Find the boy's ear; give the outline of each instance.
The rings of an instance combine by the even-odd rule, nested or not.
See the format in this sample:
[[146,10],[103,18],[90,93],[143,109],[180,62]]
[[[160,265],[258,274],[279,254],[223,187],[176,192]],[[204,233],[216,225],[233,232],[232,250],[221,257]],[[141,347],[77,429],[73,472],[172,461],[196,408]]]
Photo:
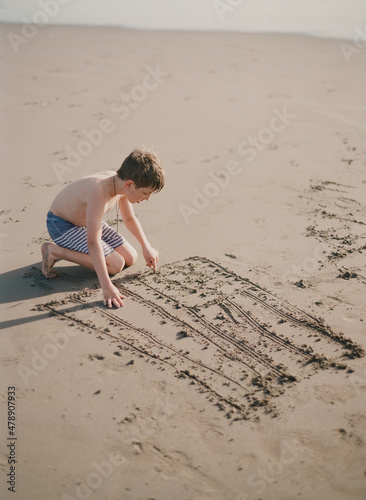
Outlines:
[[134,182],[131,180],[127,180],[124,185],[124,186],[127,191],[131,189],[131,187],[135,186],[134,185]]

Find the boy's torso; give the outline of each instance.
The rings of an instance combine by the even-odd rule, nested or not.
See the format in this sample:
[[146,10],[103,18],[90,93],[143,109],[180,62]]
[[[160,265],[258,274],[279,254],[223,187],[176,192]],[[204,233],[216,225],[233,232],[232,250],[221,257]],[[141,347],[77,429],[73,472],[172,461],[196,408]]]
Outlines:
[[[85,226],[88,203],[98,202],[104,205],[103,214],[109,211],[116,204],[116,199],[114,189],[113,178],[117,173],[114,171],[105,171],[81,178],[68,184],[56,197],[50,208],[51,212],[60,217],[61,217],[77,226]],[[121,199],[121,195],[117,195],[117,199]]]

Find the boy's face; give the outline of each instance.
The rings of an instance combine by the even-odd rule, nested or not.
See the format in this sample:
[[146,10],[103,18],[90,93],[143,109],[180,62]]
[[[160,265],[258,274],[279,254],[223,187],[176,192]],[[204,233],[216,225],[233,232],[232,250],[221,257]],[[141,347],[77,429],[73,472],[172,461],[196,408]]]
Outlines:
[[153,194],[154,190],[153,188],[147,187],[136,188],[134,183],[132,183],[129,188],[127,196],[128,200],[132,203],[139,203],[145,200],[149,201],[151,194]]

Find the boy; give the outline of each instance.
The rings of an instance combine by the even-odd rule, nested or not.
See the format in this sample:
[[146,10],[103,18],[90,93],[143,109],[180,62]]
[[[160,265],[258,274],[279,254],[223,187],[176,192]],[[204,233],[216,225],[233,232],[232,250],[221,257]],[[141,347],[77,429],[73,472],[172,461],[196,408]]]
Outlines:
[[[47,228],[54,243],[43,243],[42,248],[42,273],[47,278],[54,278],[57,274],[53,267],[57,261],[64,260],[86,266],[96,271],[103,293],[103,302],[110,308],[123,306],[123,297],[113,284],[109,276],[118,273],[126,266],[130,266],[136,262],[137,252],[118,232],[118,207],[126,227],[141,245],[144,257],[148,266],[156,271],[158,262],[158,251],[151,247],[138,220],[135,215],[132,204],[150,200],[151,194],[158,192],[164,187],[165,175],[158,158],[151,150],[141,150],[135,149],[124,161],[118,171],[107,171],[84,177],[69,184],[60,192],[53,202],[47,215]],[[102,218],[116,204],[117,224],[117,231],[110,227]]]

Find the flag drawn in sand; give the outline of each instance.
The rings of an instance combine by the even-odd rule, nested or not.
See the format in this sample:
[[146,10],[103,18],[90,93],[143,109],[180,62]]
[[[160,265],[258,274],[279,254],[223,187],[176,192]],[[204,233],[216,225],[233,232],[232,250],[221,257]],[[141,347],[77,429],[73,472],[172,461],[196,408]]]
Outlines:
[[67,319],[89,331],[111,341],[121,349],[128,349],[135,358],[143,358],[171,376],[177,376],[195,386],[209,401],[225,411],[227,416],[234,419],[250,419],[266,413],[276,416],[275,399],[289,387],[320,369],[347,370],[346,360],[363,356],[362,349],[341,333],[334,332],[321,320],[290,304],[269,291],[245,278],[239,276],[217,263],[201,257],[194,257],[162,266],[158,273],[147,272],[128,276],[113,281],[126,297],[124,308],[116,310],[107,309],[101,306],[95,290],[86,289],[82,292],[68,296],[64,300],[52,302],[38,306],[61,318]]

